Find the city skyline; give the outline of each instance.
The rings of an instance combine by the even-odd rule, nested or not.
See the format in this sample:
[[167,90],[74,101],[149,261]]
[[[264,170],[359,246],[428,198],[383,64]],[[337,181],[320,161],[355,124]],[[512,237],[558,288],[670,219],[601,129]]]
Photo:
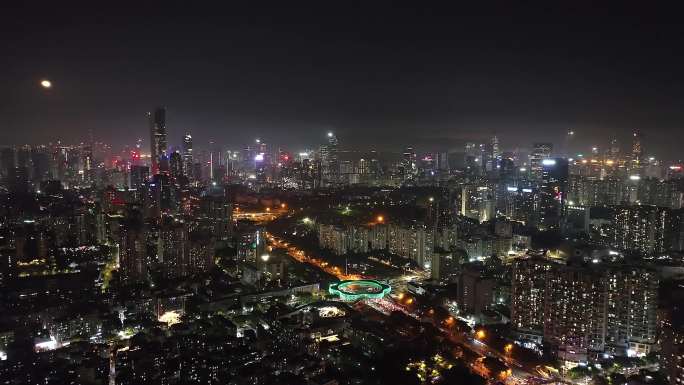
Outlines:
[[[524,145],[519,133],[545,141],[560,142],[566,129],[574,129],[581,147],[596,145],[595,131],[626,138],[635,128],[643,131],[647,147],[674,161],[678,155],[672,143],[682,139],[678,91],[681,57],[668,48],[680,42],[682,31],[662,12],[646,13],[640,22],[627,9],[604,24],[609,9],[593,8],[591,16],[581,7],[566,9],[503,6],[492,10],[472,9],[360,6],[328,12],[320,7],[260,9],[240,6],[226,17],[208,16],[206,11],[169,6],[158,16],[153,6],[142,7],[129,17],[117,17],[127,11],[98,12],[87,7],[75,11],[48,7],[39,15],[19,5],[8,10],[16,19],[3,25],[5,38],[20,37],[24,43],[15,46],[0,76],[8,91],[1,96],[1,143],[16,144],[56,141],[75,142],[90,130],[101,140],[122,146],[145,126],[144,114],[154,106],[165,105],[169,112],[169,136],[175,144],[185,132],[193,132],[198,144],[212,140],[219,143],[245,142],[257,136],[289,147],[296,143],[317,143],[311,137],[333,129],[352,148],[372,141],[381,151],[411,145],[439,151],[496,134],[507,148]],[[51,80],[50,89],[39,86],[42,79]]]
[[167,3],[15,3],[1,7],[0,45],[0,161],[0,384],[167,385],[684,385],[684,132],[684,53],[684,27],[677,12],[650,6],[567,3],[417,4],[388,3]]

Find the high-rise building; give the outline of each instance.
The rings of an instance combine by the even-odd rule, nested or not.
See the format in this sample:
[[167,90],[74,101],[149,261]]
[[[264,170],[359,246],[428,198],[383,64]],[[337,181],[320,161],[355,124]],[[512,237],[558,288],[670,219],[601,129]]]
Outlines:
[[684,309],[681,305],[684,294],[684,287],[680,284],[673,290],[669,291],[669,298],[662,301],[662,307],[658,314],[659,322],[659,336],[658,340],[661,350],[658,355],[661,371],[670,385],[679,385],[684,384]]
[[403,158],[401,164],[403,174],[402,176],[403,180],[408,180],[413,179],[417,170],[417,156],[413,147],[407,146],[403,153]]
[[555,229],[559,228],[565,215],[566,207],[569,174],[568,161],[564,158],[546,158],[542,160],[542,170],[540,191],[540,225],[545,228],[550,229]]
[[495,282],[493,278],[486,275],[480,265],[470,265],[463,268],[458,276],[458,285],[457,302],[459,307],[459,311],[469,314],[479,315],[494,302],[494,290]]
[[434,229],[419,223],[416,223],[409,226],[391,224],[388,229],[389,247],[390,252],[412,260],[422,268],[429,268],[434,250]]
[[460,258],[456,256],[451,252],[441,251],[434,253],[432,257],[431,270],[431,278],[435,281],[443,283],[451,282],[457,280],[460,272]]
[[82,162],[83,180],[86,185],[93,184],[95,177],[94,179],[95,168],[93,151],[91,146],[85,146],[82,150]]
[[547,274],[551,267],[550,262],[540,258],[532,258],[517,260],[513,267],[511,291],[511,324],[519,339],[541,343],[543,334],[544,322],[545,293]]
[[482,184],[464,184],[461,190],[460,215],[466,216],[480,221],[481,222],[485,222],[495,218],[496,201],[495,196],[495,192],[492,187],[493,186]]
[[509,201],[507,203],[506,211],[511,218],[531,226],[536,225],[539,221],[539,214],[538,210],[539,202],[539,193],[538,189],[524,188],[513,189],[508,193],[511,193]]
[[15,153],[15,149],[11,147],[1,149],[3,150],[0,153],[0,176],[4,179],[9,177],[10,170],[14,169],[16,166]]
[[657,313],[659,278],[656,272],[644,268],[630,267],[610,267],[603,272],[602,277],[605,287],[606,296],[605,301],[605,350],[617,355],[640,356],[645,355],[651,352],[656,342]]
[[641,204],[652,205],[674,209],[680,209],[684,201],[684,195],[679,186],[679,182],[675,180],[662,180],[658,178],[654,178],[650,177],[646,178],[643,177],[638,180],[637,195],[637,201]]
[[534,143],[530,157],[530,170],[532,177],[538,180],[541,179],[543,170],[543,165],[542,163],[544,159],[550,158],[553,150],[553,143]]
[[581,362],[607,354],[623,356],[642,356],[651,352],[656,342],[656,320],[658,277],[654,271],[640,267],[599,263],[581,264],[560,264],[540,258],[532,258],[515,261],[512,279],[511,314],[512,324],[519,338],[547,344],[558,358],[564,361]]
[[544,291],[544,341],[561,360],[576,362],[586,361],[589,351],[603,352],[604,346],[604,330],[606,310],[603,306],[605,289],[599,273],[590,269],[554,264],[547,273],[546,284]]
[[615,208],[612,220],[613,228],[612,241],[612,245],[619,249],[651,255],[655,253],[660,253],[664,251],[669,247],[670,209],[655,206],[639,205],[637,206],[619,206]]
[[176,198],[175,189],[171,182],[169,174],[158,174],[153,176],[147,185],[147,191],[144,199],[145,203],[146,217],[160,217],[161,213],[167,213],[174,212],[176,208]]
[[232,214],[233,206],[230,198],[222,192],[217,191],[213,194],[208,194],[200,199],[200,222],[210,229],[210,233],[214,235],[219,240],[225,240],[230,236],[232,229]]
[[437,153],[437,170],[448,173],[450,169],[449,161],[449,157],[447,152],[441,152]]
[[16,193],[27,193],[29,190],[29,186],[28,182],[29,178],[28,173],[25,167],[15,167],[9,170],[9,174],[7,180],[7,185],[10,191]]
[[151,138],[150,147],[150,152],[152,167],[152,174],[155,175],[162,171],[167,171],[163,169],[163,164],[166,156],[167,146],[166,117],[166,109],[162,107],[154,109],[154,112],[148,112],[149,126]]
[[134,283],[146,278],[148,270],[149,264],[147,249],[147,234],[145,226],[139,212],[131,212],[124,221],[120,222],[118,243],[119,249],[119,262],[122,277],[126,283]]
[[567,201],[569,205],[584,206],[607,206],[616,205],[620,203],[624,186],[618,178],[610,177],[602,179],[577,175],[570,175],[568,183],[568,192]]
[[137,165],[133,165],[131,168],[129,178],[129,188],[138,190],[142,188],[147,181],[149,177],[149,167]]
[[320,147],[320,157],[323,182],[327,185],[333,185],[339,182],[340,167],[338,153],[338,140],[336,136],[333,132],[328,132],[327,137],[327,143]]
[[492,138],[491,144],[493,165],[492,169],[496,169],[498,164],[501,159],[501,154],[498,137],[495,134]]
[[633,168],[637,168],[641,166],[643,156],[642,139],[641,133],[637,130],[634,130],[632,137],[633,137],[632,142],[632,158],[631,160]]
[[177,180],[184,176],[184,166],[183,159],[181,155],[178,151],[175,151],[170,154],[169,159],[169,166],[170,174],[173,178]]
[[207,232],[197,231],[189,233],[189,267],[190,271],[199,273],[206,272],[214,265],[214,256],[216,239],[213,235]]
[[48,148],[44,146],[33,147],[31,154],[32,162],[33,166],[32,175],[34,184],[38,185],[42,181],[50,179],[50,165],[51,159]]
[[188,178],[192,178],[193,164],[194,160],[193,159],[193,141],[192,137],[189,133],[184,135],[183,140],[182,159],[183,157],[183,167],[185,174]]
[[190,274],[189,241],[189,233],[187,227],[184,223],[165,217],[159,232],[159,244],[158,248],[159,252],[158,257],[164,276],[168,278],[173,278],[184,277]]

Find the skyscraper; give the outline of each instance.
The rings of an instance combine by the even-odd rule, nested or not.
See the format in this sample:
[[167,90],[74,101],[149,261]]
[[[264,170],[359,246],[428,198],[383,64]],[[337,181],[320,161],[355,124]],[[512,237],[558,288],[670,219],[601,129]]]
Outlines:
[[633,130],[632,153],[632,166],[637,169],[640,165],[643,155],[642,143],[641,142],[642,138],[640,132],[637,130]]
[[541,217],[540,224],[547,229],[557,228],[561,225],[561,220],[565,215],[567,196],[569,173],[569,168],[567,159],[563,158],[546,158],[542,160],[542,173],[540,189],[540,213]]
[[140,213],[136,210],[132,210],[120,224],[118,241],[119,251],[120,268],[122,277],[127,283],[134,283],[138,282],[146,277],[149,265],[149,261],[147,253],[147,230],[145,225],[142,220]]
[[169,168],[171,176],[177,180],[183,176],[184,176],[184,163],[181,154],[177,151],[175,151],[170,154],[169,159]]
[[163,159],[166,155],[167,147],[166,118],[166,109],[162,107],[158,107],[153,113],[148,112],[148,116],[149,122],[151,139],[150,144],[150,153],[152,165],[152,171],[153,175],[166,170],[162,170]]
[[183,148],[182,152],[183,164],[183,168],[185,173],[188,178],[192,178],[193,160],[193,140],[191,135],[188,133],[183,136]]
[[336,136],[332,131],[327,133],[328,142],[320,147],[320,151],[321,165],[324,182],[328,185],[333,185],[337,183],[339,179],[339,170],[338,147],[338,140]]
[[403,153],[402,165],[403,171],[403,179],[406,180],[413,179],[417,170],[417,157],[414,148],[410,146],[407,146]]
[[491,159],[492,163],[491,168],[492,170],[496,170],[498,165],[500,164],[501,159],[501,155],[498,137],[495,134],[492,138],[491,143]]
[[530,170],[532,175],[536,180],[541,179],[543,168],[542,160],[550,157],[553,149],[553,143],[534,143],[532,151],[530,155]]
[[174,220],[169,217],[164,217],[159,233],[159,245],[158,250],[162,253],[158,257],[161,267],[162,273],[169,278],[173,278],[184,277],[190,273],[189,258],[189,232],[186,224],[181,221]]

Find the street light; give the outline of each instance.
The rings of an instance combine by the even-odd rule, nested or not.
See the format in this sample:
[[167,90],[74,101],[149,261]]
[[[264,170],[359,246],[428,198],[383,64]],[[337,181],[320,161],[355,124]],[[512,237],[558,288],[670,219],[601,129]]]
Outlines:
[[509,354],[511,353],[513,349],[513,345],[512,343],[508,343],[504,348],[505,353]]
[[381,223],[384,222],[384,217],[382,215],[378,215],[376,219],[377,221],[377,222]]
[[484,339],[486,336],[485,330],[481,329],[476,332],[476,338],[479,340],[481,340]]

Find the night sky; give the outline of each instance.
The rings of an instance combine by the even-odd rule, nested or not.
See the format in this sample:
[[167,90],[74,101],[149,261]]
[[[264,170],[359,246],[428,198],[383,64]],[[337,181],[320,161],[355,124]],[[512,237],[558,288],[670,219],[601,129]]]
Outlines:
[[[624,138],[635,127],[645,135],[647,153],[679,159],[684,138],[684,28],[679,24],[680,10],[590,8],[579,5],[570,8],[518,7],[518,2],[488,3],[488,8],[476,9],[429,7],[410,7],[368,2],[276,2],[249,2],[253,7],[210,7],[202,2],[125,6],[113,1],[111,7],[79,6],[65,2],[0,9],[0,144],[40,143],[59,138],[70,143],[84,139],[91,128],[95,137],[120,146],[148,136],[145,112],[160,104],[168,107],[169,144],[178,145],[185,130],[192,133],[199,147],[211,139],[237,149],[256,137],[297,150],[323,141],[326,130],[337,131],[343,148],[360,147],[396,151],[409,144],[424,150],[456,148],[462,140],[484,138],[496,133],[507,148],[541,140],[559,141],[568,127],[577,131],[577,147],[606,143],[612,134]],[[42,77],[54,82],[51,91],[38,87]]]

